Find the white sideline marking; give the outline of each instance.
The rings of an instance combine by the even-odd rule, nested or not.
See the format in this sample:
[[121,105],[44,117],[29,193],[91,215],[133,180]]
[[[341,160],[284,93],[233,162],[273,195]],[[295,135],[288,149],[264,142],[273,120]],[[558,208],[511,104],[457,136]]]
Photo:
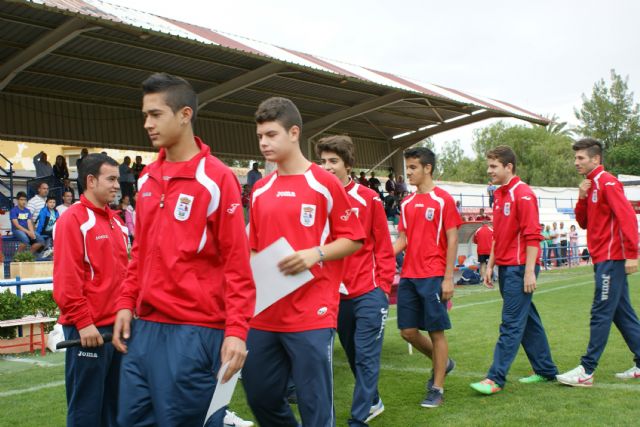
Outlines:
[[33,392],[48,388],[62,386],[66,383],[63,381],[56,381],[52,382],[43,384],[36,386],[23,389],[12,390],[4,392],[0,392],[0,398]]
[[44,361],[40,361],[36,359],[28,359],[8,356],[0,358],[0,360],[11,362],[24,363],[35,365],[37,366],[48,367],[63,366],[65,362],[53,363]]
[[[631,384],[595,383],[593,387],[598,389],[619,390],[640,392],[640,381],[635,384]],[[400,367],[389,364],[381,364],[380,369],[385,371],[406,372],[410,373],[427,374],[431,374],[431,369],[418,367]],[[480,372],[460,371],[456,369],[449,375],[467,378],[478,378],[478,380],[482,379],[486,377],[486,372]],[[334,362],[334,366],[343,367],[349,367],[349,364],[344,362]],[[565,385],[559,384],[565,387],[570,387]]]

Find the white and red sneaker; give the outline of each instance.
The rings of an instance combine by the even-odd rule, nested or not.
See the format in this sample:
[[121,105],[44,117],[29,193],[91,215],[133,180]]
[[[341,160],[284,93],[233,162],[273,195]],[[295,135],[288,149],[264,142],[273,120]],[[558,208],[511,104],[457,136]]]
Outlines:
[[636,366],[633,367],[621,373],[617,373],[615,374],[616,378],[623,379],[636,379],[640,378],[640,369]]
[[584,367],[580,364],[578,367],[563,374],[556,375],[557,382],[567,385],[577,387],[591,387],[593,384],[593,374],[586,374]]

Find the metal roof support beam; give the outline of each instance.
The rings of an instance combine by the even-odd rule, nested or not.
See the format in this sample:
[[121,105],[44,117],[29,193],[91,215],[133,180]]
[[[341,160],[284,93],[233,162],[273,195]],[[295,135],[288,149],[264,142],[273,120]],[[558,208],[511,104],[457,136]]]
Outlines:
[[230,94],[248,87],[267,79],[286,69],[286,65],[278,63],[270,63],[248,72],[240,76],[220,84],[212,88],[205,90],[198,95],[200,104],[199,108],[203,107],[207,104],[211,102],[224,97]]
[[303,126],[304,139],[309,139],[314,137],[341,122],[367,113],[401,101],[408,97],[407,93],[397,92],[392,92],[387,94],[336,112],[319,119],[309,122]]
[[71,18],[61,25],[43,36],[24,50],[15,55],[2,65],[0,67],[0,92],[22,71],[38,61],[45,56],[79,35],[84,32],[96,29],[100,27],[91,27],[87,28],[87,23],[81,19],[75,18]]
[[449,122],[407,135],[390,141],[392,145],[396,145],[396,148],[370,168],[369,170],[372,170],[379,166],[398,152],[407,148],[424,139],[439,133],[490,118],[501,117],[502,115],[492,111],[483,111],[483,112],[465,117],[460,119]]

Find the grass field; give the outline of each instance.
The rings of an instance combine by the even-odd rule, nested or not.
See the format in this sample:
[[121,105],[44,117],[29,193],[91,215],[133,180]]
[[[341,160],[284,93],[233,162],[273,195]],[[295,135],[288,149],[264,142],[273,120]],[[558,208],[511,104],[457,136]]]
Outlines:
[[[371,426],[484,425],[637,425],[640,394],[640,381],[623,382],[614,378],[614,374],[633,366],[633,358],[617,330],[613,328],[608,345],[595,376],[595,385],[590,389],[576,389],[552,383],[523,386],[516,379],[531,373],[530,367],[522,349],[513,365],[505,391],[492,397],[479,396],[469,388],[469,383],[482,379],[491,363],[494,344],[497,338],[501,304],[499,293],[478,286],[471,289],[457,289],[451,314],[453,329],[448,333],[451,355],[458,363],[457,368],[447,379],[444,405],[437,409],[423,409],[418,404],[423,398],[425,381],[430,373],[430,363],[420,353],[408,354],[407,345],[400,337],[395,320],[395,306],[390,311],[390,320],[387,325],[382,361],[380,388],[386,411],[372,422]],[[18,360],[0,359],[0,426],[61,426],[65,425],[64,355],[58,353],[43,357],[22,355]],[[589,311],[593,292],[593,276],[590,267],[541,273],[535,301],[548,334],[554,359],[561,372],[574,368],[585,350],[588,338]],[[349,415],[353,380],[341,347],[336,343],[335,358],[335,402],[339,425],[345,425]],[[251,415],[239,386],[231,408],[249,420]],[[630,288],[635,309],[640,309],[640,273],[630,277]]]

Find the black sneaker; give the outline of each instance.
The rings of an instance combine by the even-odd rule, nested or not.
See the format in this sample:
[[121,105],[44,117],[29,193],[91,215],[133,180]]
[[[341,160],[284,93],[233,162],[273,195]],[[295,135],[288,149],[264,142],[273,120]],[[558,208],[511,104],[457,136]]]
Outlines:
[[440,406],[443,402],[443,393],[438,390],[431,388],[427,393],[425,399],[421,402],[421,406],[427,408],[436,408]]
[[[445,377],[447,375],[455,369],[456,365],[456,363],[453,359],[449,358],[445,373]],[[433,388],[434,378],[434,374],[432,369],[432,373],[426,385],[426,390],[430,390]]]

